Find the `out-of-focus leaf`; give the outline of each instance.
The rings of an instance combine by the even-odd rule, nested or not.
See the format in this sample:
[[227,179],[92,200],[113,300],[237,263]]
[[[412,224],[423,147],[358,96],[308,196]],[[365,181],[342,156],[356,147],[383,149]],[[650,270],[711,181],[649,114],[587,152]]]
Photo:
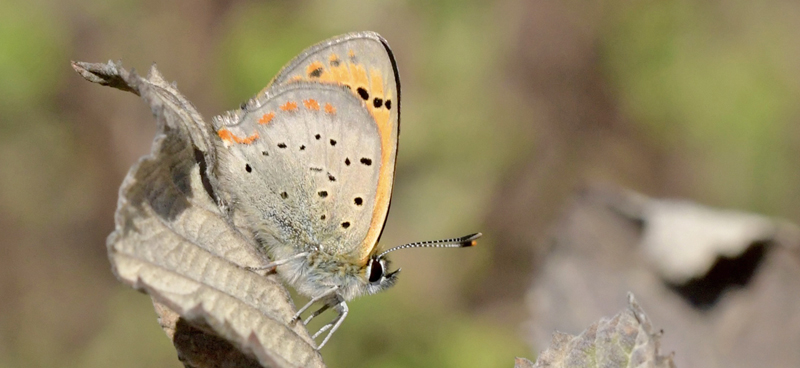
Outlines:
[[692,279],[701,277],[706,274],[720,257],[733,258],[745,252],[751,245],[762,242],[778,242],[788,245],[795,245],[800,239],[800,232],[796,226],[788,222],[756,214],[730,210],[715,209],[685,200],[653,199],[631,191],[620,192],[609,204],[614,208],[630,217],[643,222],[644,230],[641,239],[642,249],[661,277],[672,284],[682,284]]
[[555,332],[550,346],[540,354],[536,362],[532,367],[543,367],[564,368],[569,367],[592,368],[596,367],[611,368],[633,367],[648,368],[675,367],[671,356],[661,356],[659,350],[659,335],[653,333],[650,321],[630,292],[628,295],[629,307],[610,318],[603,318],[599,321],[591,325],[579,335],[575,336],[559,332]]
[[795,367],[800,361],[798,350],[789,347],[800,338],[800,325],[786,322],[800,317],[800,284],[797,277],[800,265],[789,247],[791,231],[779,231],[776,245],[755,245],[734,259],[720,258],[707,275],[681,286],[666,282],[640,244],[647,225],[638,211],[644,207],[625,201],[626,196],[610,197],[620,192],[592,188],[572,201],[552,229],[546,259],[537,265],[532,285],[526,299],[531,315],[527,326],[528,336],[535,349],[548,345],[554,329],[574,333],[583,329],[599,315],[611,315],[627,291],[633,291],[641,300],[647,300],[648,314],[665,333],[660,340],[667,351],[677,351],[674,360],[677,366],[720,368],[764,366]]
[[118,63],[94,64],[75,62],[72,67],[89,81],[137,93],[149,104],[156,118],[159,130],[154,140],[151,152],[131,168],[121,187],[115,221],[116,229],[108,238],[108,253],[115,273],[122,282],[151,295],[155,302],[161,325],[173,341],[183,363],[190,367],[243,366],[287,367],[323,367],[321,358],[302,324],[287,325],[295,311],[287,292],[273,275],[265,276],[247,269],[265,264],[269,261],[256,250],[252,235],[242,229],[237,218],[228,213],[216,198],[224,194],[214,192],[216,181],[212,174],[215,152],[208,135],[213,131],[186,99],[153,68],[146,78],[127,72]]

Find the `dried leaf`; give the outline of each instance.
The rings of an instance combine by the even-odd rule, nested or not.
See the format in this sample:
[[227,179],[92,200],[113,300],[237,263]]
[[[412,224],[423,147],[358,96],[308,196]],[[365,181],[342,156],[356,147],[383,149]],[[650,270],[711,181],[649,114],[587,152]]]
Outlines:
[[571,367],[592,368],[596,367],[611,368],[623,367],[656,368],[675,367],[671,357],[659,355],[659,335],[652,333],[652,326],[644,312],[635,300],[632,294],[628,293],[629,305],[627,309],[622,311],[610,319],[604,318],[590,326],[578,336],[573,336],[558,332],[553,333],[551,345],[540,354],[536,362],[532,367],[546,367],[561,368]]
[[223,194],[216,192],[216,180],[212,174],[216,154],[209,138],[210,127],[174,86],[166,83],[153,65],[146,79],[125,71],[119,63],[95,64],[73,62],[73,68],[88,80],[138,94],[150,105],[159,128],[150,153],[133,166],[122,184],[115,219],[116,229],[108,238],[108,251],[114,272],[121,281],[152,296],[155,302],[162,326],[173,341],[184,365],[194,367],[245,366],[285,367],[323,367],[322,360],[302,324],[287,325],[295,311],[286,291],[273,275],[265,276],[245,268],[265,265],[269,260],[256,251],[252,234],[242,230],[237,218],[227,212]]

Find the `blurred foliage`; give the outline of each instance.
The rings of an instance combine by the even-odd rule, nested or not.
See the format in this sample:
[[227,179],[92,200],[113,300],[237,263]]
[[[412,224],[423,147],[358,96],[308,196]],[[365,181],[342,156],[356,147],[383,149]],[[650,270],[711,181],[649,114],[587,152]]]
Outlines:
[[[351,321],[339,331],[348,337],[334,339],[323,353],[329,366],[356,367],[455,367],[471,366],[478,367],[501,366],[507,361],[509,356],[527,351],[519,338],[504,328],[500,328],[486,321],[477,320],[466,313],[455,311],[449,313],[434,308],[428,309],[413,299],[405,299],[395,293],[385,293],[351,302],[351,316],[362,316]],[[408,329],[409,324],[416,327]]]
[[[36,2],[4,1],[3,10],[0,14],[0,42],[2,49],[0,56],[0,78],[3,82],[0,86],[0,93],[3,97],[0,101],[0,110],[4,115],[12,114],[18,117],[32,106],[36,106],[42,99],[52,99],[60,83],[59,79],[66,76],[58,70],[62,69],[60,61],[67,57],[66,20],[56,16],[52,8],[40,8]],[[21,125],[20,121],[6,121],[2,128],[7,133],[11,123],[15,122],[17,126]]]
[[[105,326],[88,342],[75,361],[74,366],[87,368],[98,367],[178,367],[182,366],[176,358],[176,353],[169,341],[165,344],[163,340],[163,332],[158,323],[153,323],[156,318],[152,302],[147,298],[138,293],[131,293],[126,290],[119,290],[110,297],[106,307],[107,313]],[[133,349],[119,349],[123,346],[136,347]]]
[[[797,163],[797,149],[783,139],[797,134],[796,121],[800,115],[797,101],[800,91],[794,66],[798,60],[796,41],[797,5],[778,2],[758,3],[735,1],[722,8],[688,0],[648,4],[622,4],[607,22],[607,36],[603,41],[606,68],[611,81],[619,93],[621,106],[627,114],[659,136],[657,142],[669,149],[682,148],[704,157],[696,163],[697,189],[713,202],[752,208],[761,211],[798,214],[784,199],[788,196],[798,194],[796,187],[798,172],[789,168]],[[725,181],[732,185],[717,185]]]
[[[403,90],[403,122],[393,207],[382,241],[386,246],[417,240],[460,235],[483,228],[489,208],[518,198],[504,198],[498,188],[534,153],[538,130],[546,130],[535,113],[542,96],[523,92],[516,86],[523,72],[513,68],[525,35],[522,25],[538,17],[525,1],[267,1],[45,1],[2,0],[0,15],[0,217],[0,250],[0,367],[91,366],[180,366],[167,340],[159,330],[148,298],[116,284],[108,269],[103,238],[111,231],[116,190],[127,168],[149,149],[149,134],[135,135],[151,123],[148,112],[132,97],[85,83],[69,67],[69,60],[100,61],[123,58],[126,66],[143,71],[154,61],[206,115],[230,109],[263,88],[284,63],[307,46],[342,32],[371,29],[387,37],[398,58]],[[662,168],[672,180],[659,189],[663,194],[688,196],[718,205],[735,206],[796,219],[800,218],[798,159],[798,60],[798,4],[778,1],[709,3],[685,1],[667,2],[606,1],[598,8],[569,7],[586,23],[597,24],[598,75],[623,120],[644,132],[659,154],[676,158]],[[474,301],[469,298],[490,267],[504,268],[491,260],[501,248],[490,232],[477,250],[401,252],[393,260],[405,269],[398,285],[389,292],[353,302],[350,316],[323,353],[329,366],[448,367],[511,365],[513,356],[531,356],[520,336],[522,294],[516,301]],[[479,287],[504,288],[490,281]]]

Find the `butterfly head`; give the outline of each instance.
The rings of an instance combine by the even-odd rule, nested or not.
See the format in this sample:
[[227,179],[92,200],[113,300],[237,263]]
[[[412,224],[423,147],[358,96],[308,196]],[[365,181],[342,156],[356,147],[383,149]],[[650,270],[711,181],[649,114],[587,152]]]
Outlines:
[[390,272],[389,271],[390,262],[382,255],[372,255],[368,261],[365,270],[365,274],[367,282],[366,287],[366,292],[369,294],[374,294],[391,287],[394,285],[397,279],[400,269]]

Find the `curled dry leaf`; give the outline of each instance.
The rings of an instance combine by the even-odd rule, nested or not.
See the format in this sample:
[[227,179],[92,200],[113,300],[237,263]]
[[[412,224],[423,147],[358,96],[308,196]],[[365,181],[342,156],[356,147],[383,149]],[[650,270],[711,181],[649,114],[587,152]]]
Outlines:
[[246,269],[266,264],[268,260],[256,250],[252,235],[241,227],[237,218],[227,211],[223,193],[218,193],[213,169],[216,154],[209,138],[210,126],[176,88],[164,80],[153,65],[146,79],[125,70],[117,63],[97,64],[73,62],[73,68],[89,81],[132,92],[142,97],[152,110],[159,127],[150,152],[131,168],[120,189],[114,230],[107,242],[109,256],[114,272],[121,281],[148,294],[154,299],[162,326],[175,345],[180,358],[187,367],[227,366],[235,362],[237,366],[292,367],[323,367],[322,359],[302,324],[288,324],[295,310],[286,291],[273,275],[266,276]]
[[[659,335],[653,333],[650,321],[630,292],[628,298],[629,303],[628,308],[620,312],[611,318],[603,318],[599,321],[592,324],[578,336],[557,332],[553,334],[551,345],[540,354],[535,364],[529,367],[551,367],[555,368],[568,367],[592,368],[596,367],[613,368],[633,367],[644,368],[666,368],[675,366],[671,356],[661,356],[659,350]],[[525,362],[520,363],[519,358],[515,367],[526,367]]]

